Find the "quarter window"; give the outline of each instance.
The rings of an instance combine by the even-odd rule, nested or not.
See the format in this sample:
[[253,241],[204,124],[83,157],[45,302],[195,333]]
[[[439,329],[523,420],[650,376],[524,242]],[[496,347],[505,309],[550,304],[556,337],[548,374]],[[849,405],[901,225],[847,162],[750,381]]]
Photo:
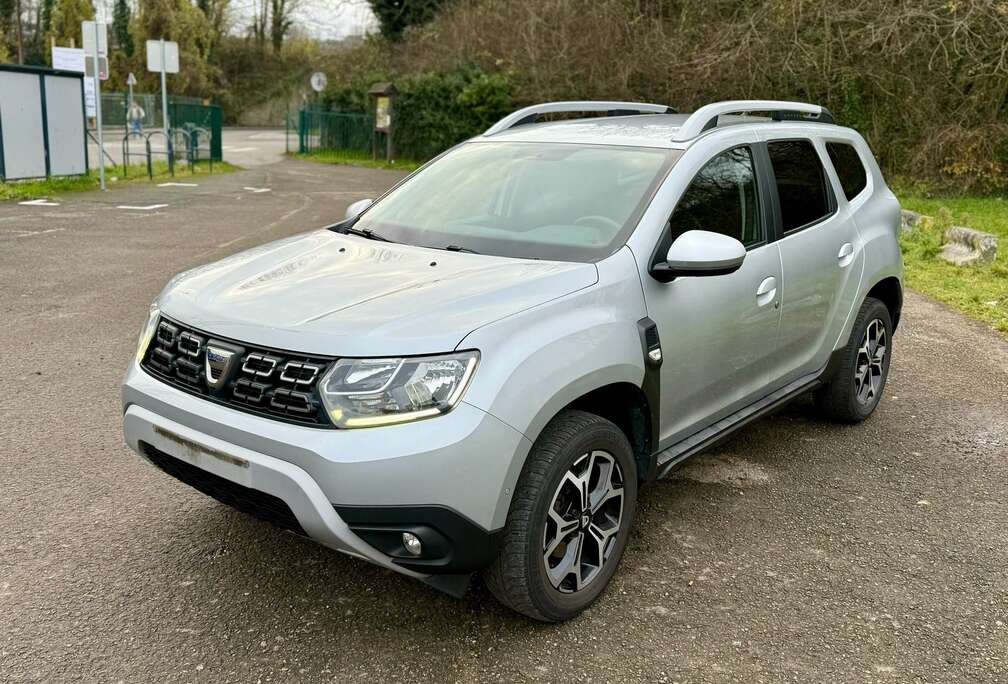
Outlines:
[[738,147],[716,156],[702,168],[680,199],[670,219],[671,238],[669,244],[685,232],[692,230],[704,230],[723,234],[737,239],[748,247],[763,242],[765,238],[758,202],[752,155],[748,147]]
[[808,139],[768,142],[768,150],[774,173],[779,198],[783,232],[787,232],[818,221],[831,213],[831,209],[824,171],[818,155],[812,143]]
[[867,186],[867,177],[865,168],[855,148],[849,144],[829,141],[826,145],[827,152],[835,169],[846,198],[850,200],[860,193]]

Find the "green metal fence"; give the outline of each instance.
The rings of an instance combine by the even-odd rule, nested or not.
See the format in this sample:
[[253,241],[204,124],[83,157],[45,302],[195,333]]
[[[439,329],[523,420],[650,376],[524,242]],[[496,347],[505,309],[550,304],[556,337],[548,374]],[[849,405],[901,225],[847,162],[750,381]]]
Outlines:
[[[204,105],[200,98],[185,96],[168,96],[168,115],[172,127],[190,130],[195,127],[204,128],[211,132],[210,153],[213,161],[222,161],[222,108],[217,105]],[[102,101],[103,128],[116,127],[126,128],[126,119],[129,103],[127,94],[120,92],[102,92]],[[133,98],[144,111],[142,125],[144,129],[162,128],[162,116],[161,99],[159,95],[134,92]]]
[[222,161],[222,108],[217,105],[207,105],[176,101],[170,97],[168,107],[168,115],[172,127],[192,129],[196,127],[208,129],[211,133],[210,148],[211,158],[215,161]]
[[320,150],[345,150],[366,153],[371,153],[371,139],[373,124],[371,116],[365,114],[321,111],[310,109],[301,109],[298,118],[298,148],[301,153],[313,152]]

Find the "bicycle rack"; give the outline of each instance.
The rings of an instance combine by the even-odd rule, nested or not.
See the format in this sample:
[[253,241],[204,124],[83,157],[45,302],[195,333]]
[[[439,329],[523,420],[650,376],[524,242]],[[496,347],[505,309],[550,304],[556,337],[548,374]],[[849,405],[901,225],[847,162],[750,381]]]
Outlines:
[[[185,151],[185,158],[189,166],[190,173],[193,173],[194,167],[194,162],[192,154],[192,137],[188,130],[177,128],[172,128],[169,133],[171,145],[170,146],[173,156],[175,151],[181,149]],[[172,175],[174,175],[173,166],[172,164]]]
[[132,136],[143,140],[144,137],[142,133],[134,131],[126,134],[122,140],[123,178],[127,177],[128,173],[128,169],[130,162],[130,157],[142,156],[146,156],[148,170],[150,173],[150,168],[149,145],[144,153],[135,152],[131,153],[129,147],[129,141]]
[[212,175],[213,170],[212,143],[212,132],[208,128],[191,124],[186,124],[186,129],[189,133],[190,137],[190,148],[189,153],[193,160],[197,162],[204,158],[201,153],[205,151],[209,166],[209,171]]
[[[129,151],[129,138],[134,137],[142,138],[145,143],[145,149],[148,177],[153,179],[152,159],[155,154],[164,155],[168,164],[170,176],[174,177],[174,172],[177,150],[184,150],[185,160],[189,166],[190,173],[194,173],[195,163],[199,161],[201,151],[206,151],[211,174],[213,161],[210,151],[212,138],[212,132],[206,128],[187,124],[186,128],[171,128],[167,134],[162,130],[155,130],[144,135],[140,133],[132,132],[125,136],[122,143],[124,164],[128,165],[130,156],[139,156],[139,153]],[[153,150],[151,144],[151,139],[155,136],[163,136],[165,143],[164,150]],[[199,145],[201,138],[207,142],[204,146]]]
[[156,135],[162,136],[165,140],[165,150],[156,152],[159,154],[165,154],[168,165],[170,174],[174,178],[174,150],[171,136],[162,130],[156,130],[147,134],[145,138],[146,142],[147,165],[149,178],[153,179],[152,160],[151,138]]

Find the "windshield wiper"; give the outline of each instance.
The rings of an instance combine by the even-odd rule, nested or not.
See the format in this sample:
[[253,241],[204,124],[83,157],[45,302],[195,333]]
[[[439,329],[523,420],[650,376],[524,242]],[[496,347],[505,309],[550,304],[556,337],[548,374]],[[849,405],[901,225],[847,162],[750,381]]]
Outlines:
[[351,234],[373,240],[391,243],[395,242],[379,234],[370,229],[359,229],[349,225],[340,229],[340,232],[347,234]]
[[475,254],[479,254],[480,253],[472,249],[453,244],[445,246],[441,248],[447,251],[460,252]]

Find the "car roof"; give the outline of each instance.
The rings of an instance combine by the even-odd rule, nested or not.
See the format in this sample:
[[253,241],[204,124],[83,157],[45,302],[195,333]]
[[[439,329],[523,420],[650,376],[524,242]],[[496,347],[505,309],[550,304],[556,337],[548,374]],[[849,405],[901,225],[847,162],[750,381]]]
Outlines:
[[[667,149],[684,149],[699,138],[686,141],[676,141],[675,137],[690,114],[641,114],[633,115],[583,118],[519,125],[491,136],[479,136],[475,140],[487,140],[517,142],[601,144],[623,146],[651,147]],[[766,117],[746,115],[721,115],[716,128],[712,128],[707,134],[723,130],[727,127],[741,125],[779,127],[780,123]],[[800,122],[820,129],[828,125],[814,122]],[[799,122],[786,122],[793,125]]]
[[667,148],[682,147],[673,142],[674,135],[689,116],[684,114],[644,114],[634,115],[582,118],[518,125],[484,139],[488,140],[518,142],[544,142],[600,144]]

